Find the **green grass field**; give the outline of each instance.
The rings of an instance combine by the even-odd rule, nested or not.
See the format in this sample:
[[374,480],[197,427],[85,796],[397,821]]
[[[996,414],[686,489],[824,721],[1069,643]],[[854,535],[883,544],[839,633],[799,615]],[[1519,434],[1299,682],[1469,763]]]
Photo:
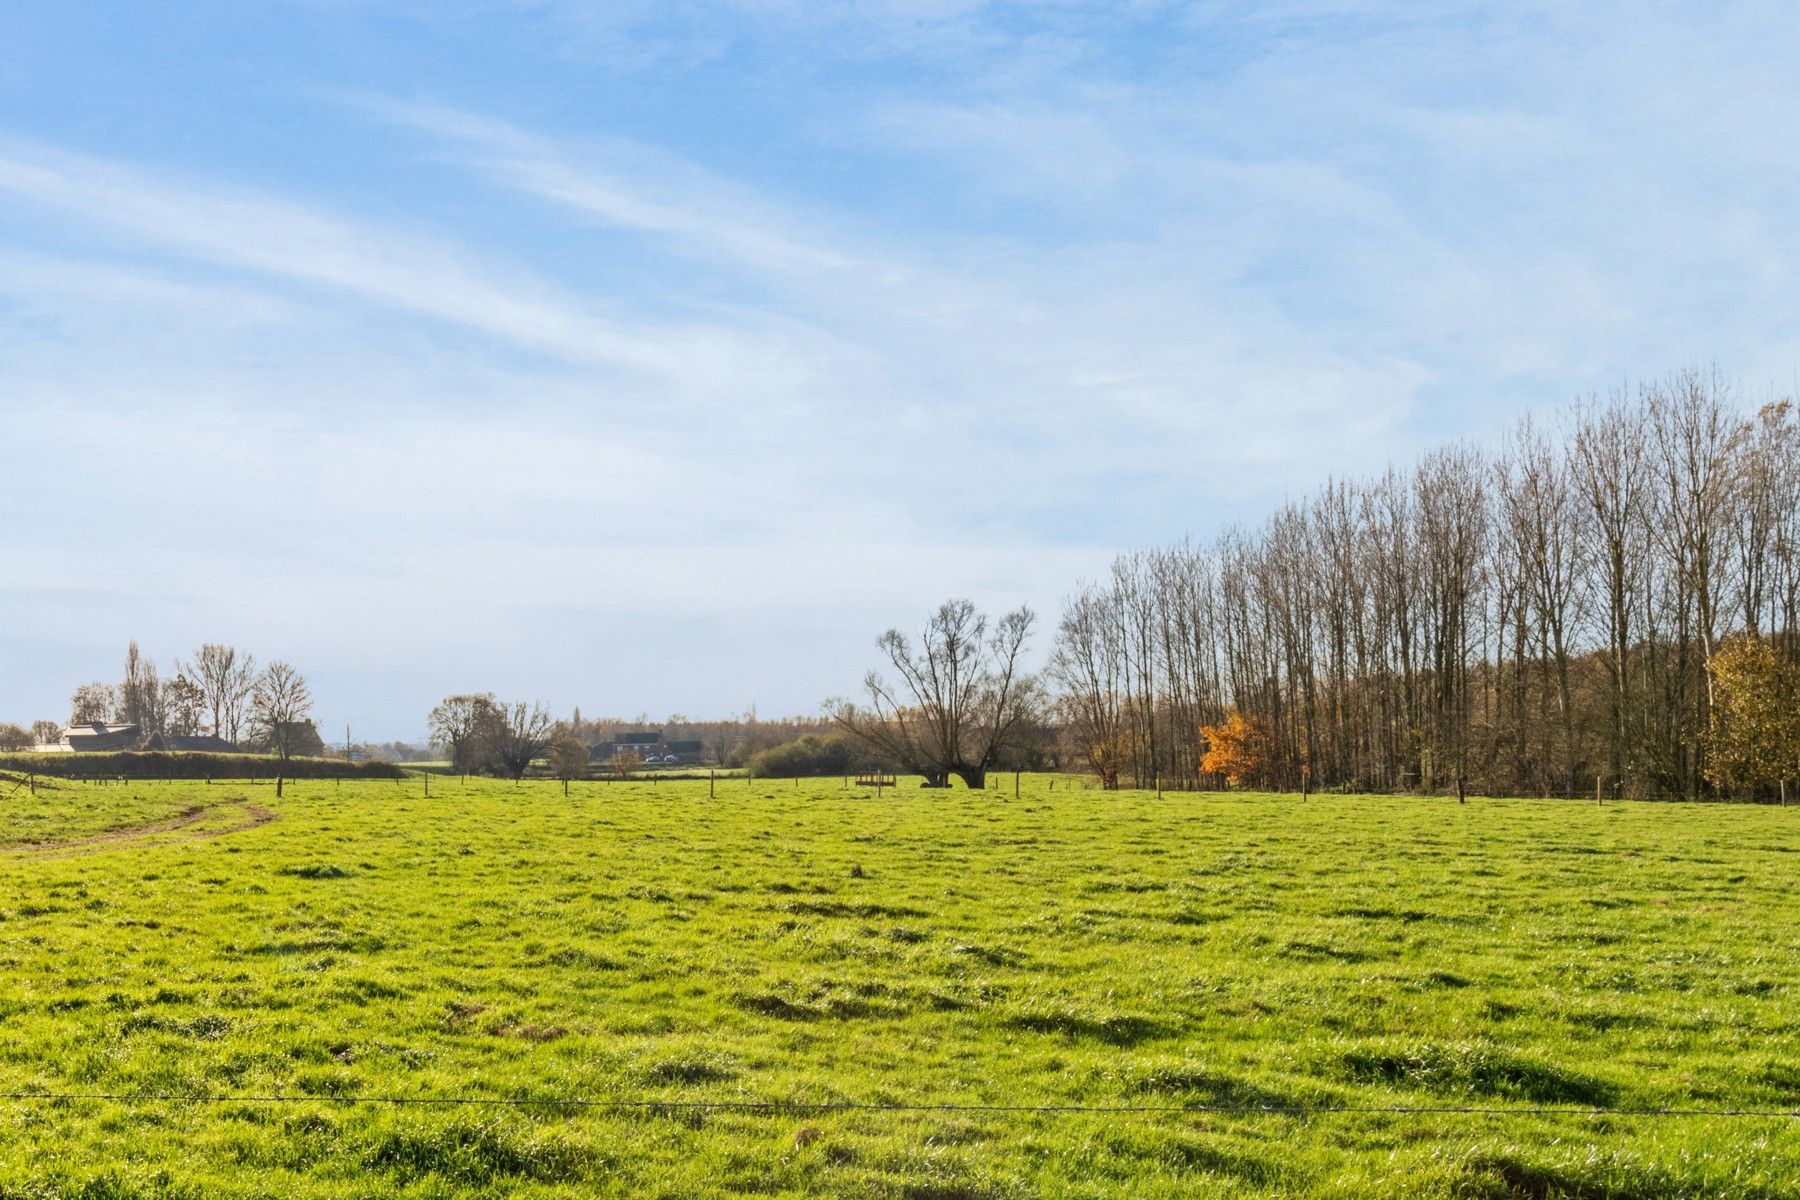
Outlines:
[[[1800,1194],[1800,1118],[1531,1113],[1530,1109],[1800,1109],[1800,809],[1517,801],[1106,794],[1028,778],[1019,800],[904,789],[877,802],[837,783],[685,783],[526,783],[343,784],[151,784],[4,793],[0,817],[0,1093],[0,1198],[488,1196],[1175,1197],[1774,1197]],[[701,1101],[826,1105],[1117,1106],[1120,1112],[686,1108]],[[1472,1113],[1173,1112],[1205,1108],[1476,1108]],[[452,1106],[369,1103],[367,1099],[471,1097],[526,1103]],[[577,1108],[570,1098],[659,1106]]]

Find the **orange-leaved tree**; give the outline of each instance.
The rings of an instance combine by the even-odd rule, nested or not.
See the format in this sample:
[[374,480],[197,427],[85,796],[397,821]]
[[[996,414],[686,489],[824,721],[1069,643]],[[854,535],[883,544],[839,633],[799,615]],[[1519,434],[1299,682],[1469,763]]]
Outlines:
[[1709,776],[1721,787],[1782,789],[1785,798],[1785,782],[1800,776],[1800,668],[1768,642],[1751,634],[1729,640],[1707,662],[1716,694],[1711,712]]
[[1119,786],[1120,774],[1129,757],[1126,736],[1122,733],[1114,733],[1109,736],[1094,735],[1086,753],[1090,764],[1100,776],[1102,790],[1116,790]]
[[1239,786],[1261,772],[1266,764],[1268,736],[1263,727],[1232,708],[1221,725],[1202,725],[1200,735],[1207,748],[1201,761],[1202,771],[1223,775],[1232,786]]

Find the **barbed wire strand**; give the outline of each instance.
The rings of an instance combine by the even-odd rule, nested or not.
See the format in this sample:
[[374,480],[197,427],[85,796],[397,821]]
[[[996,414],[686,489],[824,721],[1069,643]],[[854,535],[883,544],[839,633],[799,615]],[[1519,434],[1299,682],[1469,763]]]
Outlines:
[[1438,1105],[1176,1105],[937,1103],[915,1102],[664,1100],[643,1098],[424,1096],[368,1094],[349,1095],[125,1093],[81,1092],[0,1092],[0,1102],[103,1102],[125,1104],[302,1104],[452,1107],[574,1108],[589,1109],[826,1113],[830,1112],[967,1113],[1064,1115],[1263,1115],[1286,1116],[1341,1115],[1455,1115],[1800,1119],[1800,1108],[1594,1108],[1574,1106],[1517,1107]]

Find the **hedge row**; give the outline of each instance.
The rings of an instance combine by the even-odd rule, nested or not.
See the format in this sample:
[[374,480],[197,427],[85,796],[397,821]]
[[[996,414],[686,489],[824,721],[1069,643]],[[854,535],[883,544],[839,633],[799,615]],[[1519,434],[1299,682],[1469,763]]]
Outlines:
[[175,751],[121,751],[113,752],[36,754],[30,753],[0,754],[0,771],[60,778],[195,779],[274,778],[279,772],[289,778],[396,779],[404,774],[396,764],[379,762],[354,762],[317,758],[289,758],[284,768],[277,756]]
[[863,744],[848,734],[835,733],[824,736],[809,734],[792,741],[763,750],[752,756],[747,765],[748,773],[757,778],[780,778],[837,776],[875,769],[892,769]]

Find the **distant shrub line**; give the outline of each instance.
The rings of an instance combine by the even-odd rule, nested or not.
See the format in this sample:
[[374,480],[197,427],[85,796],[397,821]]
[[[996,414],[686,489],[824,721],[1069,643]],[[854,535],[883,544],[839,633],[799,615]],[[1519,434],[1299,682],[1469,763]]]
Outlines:
[[404,774],[395,764],[380,762],[355,762],[317,758],[290,758],[284,766],[277,756],[173,751],[121,751],[96,753],[0,754],[0,770],[55,778],[202,779],[274,778],[278,773],[290,778],[398,779]]
[[785,778],[845,775],[867,770],[891,768],[865,745],[847,734],[814,735],[809,733],[793,741],[763,750],[752,756],[747,763],[748,774],[758,778]]

